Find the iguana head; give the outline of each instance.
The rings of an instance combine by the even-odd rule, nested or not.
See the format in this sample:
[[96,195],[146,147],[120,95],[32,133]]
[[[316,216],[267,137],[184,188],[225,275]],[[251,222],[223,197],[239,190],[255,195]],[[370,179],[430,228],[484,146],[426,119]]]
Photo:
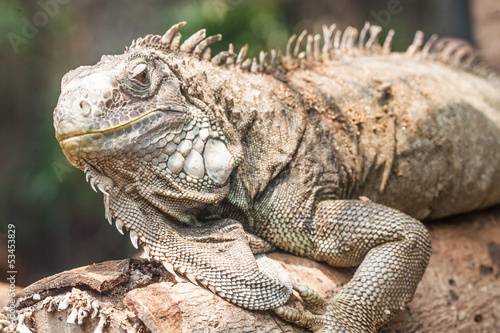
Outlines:
[[[282,286],[271,276],[260,269],[249,248],[242,226],[226,220],[204,221],[200,213],[206,205],[215,204],[222,200],[228,192],[231,173],[241,158],[241,149],[235,138],[226,138],[231,130],[222,112],[216,112],[214,103],[207,103],[203,98],[211,92],[200,89],[193,78],[186,75],[193,68],[214,67],[213,63],[199,58],[207,57],[207,45],[220,39],[220,35],[205,38],[205,31],[201,30],[189,38],[179,47],[180,34],[176,31],[185,23],[174,25],[164,36],[149,35],[133,43],[122,55],[104,56],[97,65],[81,67],[66,74],[62,81],[61,94],[53,115],[56,136],[65,155],[72,164],[85,172],[93,187],[97,186],[104,194],[106,216],[110,222],[114,219],[119,232],[125,226],[136,246],[139,240],[149,256],[162,262],[171,271],[175,270],[198,281],[238,305],[243,305],[241,293],[265,293],[273,285],[275,290],[282,289],[281,297],[261,298],[254,304],[245,304],[251,308],[259,309],[277,306],[288,298],[291,286]],[[255,281],[262,281],[263,287],[255,287]],[[242,272],[248,272],[248,276],[242,279]]]
[[[157,179],[154,185],[168,188],[173,196],[194,199],[193,205],[203,202],[214,203],[222,198],[227,190],[228,179],[239,158],[237,150],[230,151],[219,122],[202,102],[189,95],[188,91],[190,84],[174,72],[181,52],[191,56],[190,52],[171,51],[166,47],[158,49],[151,46],[163,45],[158,37],[155,44],[150,41],[155,38],[150,36],[135,43],[124,54],[116,56],[104,56],[97,65],[81,67],[65,75],[62,81],[61,95],[54,113],[54,123],[57,138],[66,156],[73,165],[85,171],[93,181],[108,193],[110,184],[122,188],[133,184],[139,188],[150,188],[149,180],[154,174]],[[189,209],[184,213],[180,207],[170,207],[166,204],[164,210],[181,222],[192,223],[193,211]],[[186,202],[184,208],[191,208]],[[102,176],[110,178],[105,181]]]

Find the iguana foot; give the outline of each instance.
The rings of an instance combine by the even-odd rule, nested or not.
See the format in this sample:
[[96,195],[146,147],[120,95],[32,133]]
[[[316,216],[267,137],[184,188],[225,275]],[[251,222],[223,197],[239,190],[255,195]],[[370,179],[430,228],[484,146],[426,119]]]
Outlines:
[[328,301],[323,298],[315,291],[307,287],[299,285],[294,285],[293,289],[297,291],[301,297],[305,305],[305,309],[299,309],[288,306],[280,306],[273,311],[284,320],[305,328],[312,330],[314,332],[332,332],[339,333],[376,332],[376,328],[370,327],[364,323],[358,320],[348,312],[345,312],[345,307],[338,304],[341,300],[335,299]]
[[274,309],[274,312],[283,319],[296,325],[310,329],[314,331],[320,331],[324,329],[325,325],[325,319],[323,316],[327,310],[327,302],[313,290],[304,286],[294,284],[293,289],[298,292],[304,302],[306,309],[298,309],[288,306],[282,306]]

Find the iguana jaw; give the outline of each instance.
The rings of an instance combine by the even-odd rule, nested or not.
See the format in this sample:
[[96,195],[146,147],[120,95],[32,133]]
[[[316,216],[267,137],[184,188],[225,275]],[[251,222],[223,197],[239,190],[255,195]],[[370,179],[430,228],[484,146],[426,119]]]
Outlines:
[[78,130],[73,129],[72,134],[66,137],[61,134],[69,131],[64,131],[64,126],[56,126],[56,136],[65,155],[70,162],[77,167],[83,170],[85,165],[84,161],[92,160],[104,152],[108,155],[111,155],[113,151],[118,152],[122,150],[127,142],[138,128],[141,128],[152,122],[157,122],[159,126],[164,125],[168,128],[173,123],[179,124],[178,118],[184,119],[185,110],[175,110],[172,108],[168,110],[152,110],[135,119],[131,120],[119,125],[99,130],[90,130],[83,127]]
[[124,130],[121,132],[133,131],[133,124],[138,124],[153,113],[157,112],[174,113],[178,113],[182,114],[186,112],[186,108],[182,108],[177,106],[170,107],[165,107],[162,109],[153,109],[143,114],[136,118],[132,118],[123,123],[97,130],[87,129],[89,128],[79,128],[75,127],[66,129],[65,126],[71,126],[65,124],[59,125],[56,129],[56,139],[59,141],[61,146],[63,146],[72,141],[72,139],[76,139],[81,136],[88,134],[107,134],[111,132],[115,132],[120,130]]

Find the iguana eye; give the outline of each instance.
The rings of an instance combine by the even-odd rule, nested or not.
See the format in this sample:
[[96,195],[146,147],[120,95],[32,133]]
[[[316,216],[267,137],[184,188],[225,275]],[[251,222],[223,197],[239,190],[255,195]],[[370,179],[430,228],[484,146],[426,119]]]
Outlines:
[[134,67],[130,73],[133,80],[134,80],[144,85],[148,85],[150,81],[150,78],[148,70],[147,65],[143,63],[141,63]]
[[138,80],[138,81],[144,84],[148,84],[149,82],[149,76],[147,70],[144,70],[134,78]]

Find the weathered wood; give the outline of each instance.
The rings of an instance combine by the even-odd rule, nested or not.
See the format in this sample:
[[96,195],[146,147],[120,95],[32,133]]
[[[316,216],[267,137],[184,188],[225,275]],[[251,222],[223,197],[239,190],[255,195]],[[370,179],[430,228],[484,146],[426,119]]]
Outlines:
[[[26,326],[34,332],[259,332],[301,332],[305,330],[285,323],[270,311],[248,311],[234,306],[203,288],[194,285],[183,278],[174,278],[161,265],[141,259],[128,259],[92,265],[61,273],[44,279],[24,289],[18,296],[21,317]],[[429,225],[433,243],[434,252],[427,271],[417,290],[414,300],[383,332],[500,332],[500,247],[500,207],[486,211],[452,218]],[[294,282],[312,287],[325,297],[330,298],[352,275],[354,269],[335,269],[323,264],[283,253],[276,252],[268,255],[283,264],[293,277]],[[86,316],[82,315],[82,324],[78,324],[78,317],[73,309],[88,303]],[[103,330],[99,330],[99,325],[104,326]],[[299,300],[290,301],[296,304]]]

